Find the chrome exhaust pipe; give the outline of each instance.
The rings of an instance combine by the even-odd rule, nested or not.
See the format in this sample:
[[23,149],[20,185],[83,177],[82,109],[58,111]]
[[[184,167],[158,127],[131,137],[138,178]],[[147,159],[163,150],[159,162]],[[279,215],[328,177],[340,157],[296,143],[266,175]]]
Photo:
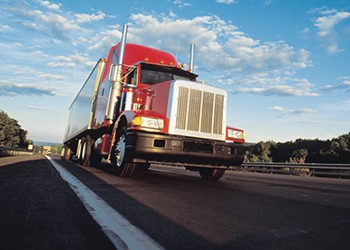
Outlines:
[[122,71],[122,67],[127,35],[128,26],[125,24],[123,27],[123,29],[120,46],[119,47],[119,55],[118,62],[117,64],[113,64],[111,65],[108,79],[112,82],[113,82],[109,97],[108,109],[106,118],[108,119],[110,124],[114,122],[115,116],[115,111],[119,109],[118,104],[118,98],[121,97],[123,89],[123,84],[121,80],[122,76],[121,77]]
[[195,45],[193,42],[191,45],[190,58],[189,67],[188,71],[191,72],[193,72],[194,66],[194,59],[195,49]]

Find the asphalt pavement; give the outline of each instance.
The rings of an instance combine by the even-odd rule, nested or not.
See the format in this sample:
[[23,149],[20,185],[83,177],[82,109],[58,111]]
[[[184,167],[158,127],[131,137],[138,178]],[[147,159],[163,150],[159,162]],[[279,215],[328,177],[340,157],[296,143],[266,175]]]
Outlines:
[[[116,176],[111,165],[103,164],[102,168],[82,167],[72,162],[62,161],[57,156],[54,160],[85,185],[113,209],[159,244],[166,249],[309,249],[350,249],[350,180],[345,180],[230,172],[217,182],[208,182],[201,179],[197,173],[169,167],[153,166],[147,171],[138,171],[133,178],[120,178]],[[48,160],[41,155],[0,158],[0,249],[114,249],[113,245],[87,211],[82,203]]]
[[102,231],[97,223],[93,220],[80,201],[65,181],[64,182],[45,157],[39,154],[34,156],[24,156],[0,158],[0,249],[115,249],[113,245]]

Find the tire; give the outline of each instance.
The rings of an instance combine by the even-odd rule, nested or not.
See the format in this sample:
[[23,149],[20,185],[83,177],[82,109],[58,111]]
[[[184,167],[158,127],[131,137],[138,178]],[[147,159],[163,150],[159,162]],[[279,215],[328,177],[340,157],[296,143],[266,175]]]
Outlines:
[[114,162],[116,169],[116,174],[121,177],[129,177],[133,175],[135,169],[137,164],[131,162],[131,156],[127,149],[126,144],[127,131],[126,127],[122,127],[118,132],[117,130],[116,140],[113,146],[112,155],[112,162]]
[[63,146],[62,151],[63,149],[63,156],[61,157],[62,159],[67,161],[71,160],[72,154],[72,150],[67,146]]
[[82,145],[81,148],[79,163],[83,166],[86,166],[88,163],[88,157],[87,152],[88,144],[86,139],[83,139]]
[[202,168],[200,169],[199,170],[200,176],[205,180],[216,181],[220,179],[224,174],[225,173],[225,169],[221,169],[207,168]]
[[79,138],[78,142],[76,154],[77,163],[80,164],[82,163],[82,155],[84,140],[84,138],[80,139]]
[[82,148],[82,155],[81,164],[86,167],[91,166],[92,162],[93,153],[94,149],[92,148],[94,141],[89,135],[84,139],[84,142]]

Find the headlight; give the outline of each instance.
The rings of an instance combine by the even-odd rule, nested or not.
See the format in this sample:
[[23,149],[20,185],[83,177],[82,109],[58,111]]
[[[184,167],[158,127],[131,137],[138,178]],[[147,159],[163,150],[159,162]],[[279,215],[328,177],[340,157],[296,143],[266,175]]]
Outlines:
[[138,126],[139,126],[147,128],[159,129],[163,129],[164,127],[164,120],[162,119],[152,118],[146,117],[142,117],[138,116],[133,119],[133,125]]
[[244,139],[244,131],[237,130],[229,128],[228,131],[228,137],[236,139],[240,139],[240,140]]

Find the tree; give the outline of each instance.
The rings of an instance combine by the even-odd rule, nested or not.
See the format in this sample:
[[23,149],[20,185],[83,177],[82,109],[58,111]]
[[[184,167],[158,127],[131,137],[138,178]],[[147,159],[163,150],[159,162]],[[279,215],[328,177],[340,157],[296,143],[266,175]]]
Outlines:
[[291,156],[289,158],[289,162],[292,163],[305,163],[306,159],[308,155],[308,150],[304,148],[303,148],[296,150],[292,152]]
[[0,145],[8,147],[14,147],[25,148],[28,146],[28,142],[26,137],[27,135],[27,131],[23,130],[20,125],[19,125],[17,120],[10,118],[4,111],[0,111]]
[[265,162],[270,161],[274,162],[311,163],[350,163],[350,133],[347,133],[331,140],[325,140],[325,141],[317,139],[313,140],[307,139],[298,139],[294,141],[290,141],[283,143],[276,143],[272,141],[260,142],[249,148],[246,153],[245,158],[245,162]]
[[324,160],[324,162],[345,163],[349,163],[350,161],[350,133],[346,134],[345,134],[333,139],[330,141],[330,145],[326,148],[320,150],[320,154]]
[[262,142],[262,141],[251,147],[252,148],[248,151],[247,152],[245,156],[245,161],[248,162],[272,162],[271,152],[271,148],[273,148],[276,144],[276,143],[272,141]]

